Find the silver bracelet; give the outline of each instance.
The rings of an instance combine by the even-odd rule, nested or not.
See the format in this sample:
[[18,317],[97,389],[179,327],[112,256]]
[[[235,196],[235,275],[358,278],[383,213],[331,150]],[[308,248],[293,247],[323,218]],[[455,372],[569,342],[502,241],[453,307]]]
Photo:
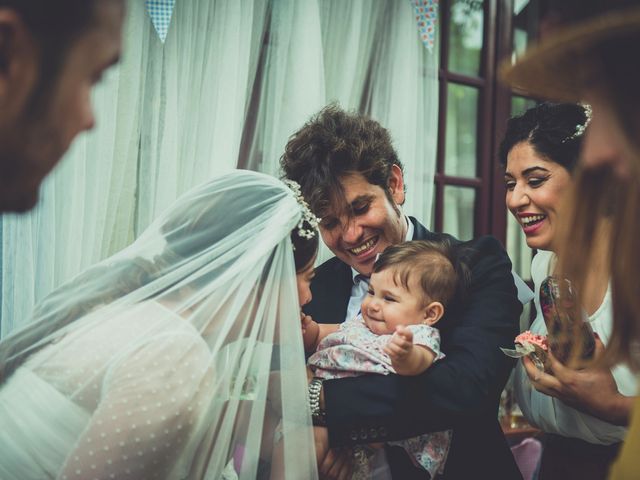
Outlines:
[[320,395],[322,388],[322,378],[314,377],[308,385],[309,403],[313,424],[317,426],[326,426],[326,421],[325,412],[320,407]]

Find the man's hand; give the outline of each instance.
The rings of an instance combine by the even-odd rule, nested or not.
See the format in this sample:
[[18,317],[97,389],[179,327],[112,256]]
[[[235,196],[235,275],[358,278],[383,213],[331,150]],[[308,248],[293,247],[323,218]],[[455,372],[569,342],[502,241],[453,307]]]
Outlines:
[[[313,371],[307,364],[306,369],[308,383],[308,385],[315,376]],[[325,390],[321,389],[320,394],[319,402],[321,410],[325,410],[324,391]]]
[[[548,351],[548,356],[551,374],[539,371],[528,357],[523,357],[523,365],[530,380],[535,389],[544,394],[557,398],[567,405],[605,421],[617,425],[628,425],[629,417],[634,397],[625,397],[619,393],[614,379],[609,369],[591,365],[587,367],[575,370],[567,367],[555,358],[552,353]],[[600,358],[604,350],[604,345],[597,337],[594,360]]]
[[318,468],[321,480],[348,480],[351,476],[353,468],[353,462],[354,458],[353,453],[350,449],[329,449],[329,443],[328,432],[325,427],[314,427],[314,434]]
[[[329,444],[328,429],[325,427],[314,426],[314,435],[318,469],[321,480],[346,480],[351,478],[353,467],[354,456],[352,451],[346,448],[336,449],[330,449]],[[314,376],[311,369],[307,366],[307,376],[309,383]],[[324,409],[324,397],[321,390],[320,401],[321,409]]]

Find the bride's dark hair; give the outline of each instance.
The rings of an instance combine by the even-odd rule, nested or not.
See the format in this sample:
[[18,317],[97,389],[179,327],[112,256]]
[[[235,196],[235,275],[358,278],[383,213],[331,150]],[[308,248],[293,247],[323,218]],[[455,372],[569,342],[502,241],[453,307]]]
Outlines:
[[[319,246],[318,231],[311,239],[300,236],[297,227],[291,232],[291,239],[294,250],[294,259],[296,272],[299,272],[303,270],[314,260]],[[308,222],[304,221],[302,227],[304,229],[308,231],[314,229]]]

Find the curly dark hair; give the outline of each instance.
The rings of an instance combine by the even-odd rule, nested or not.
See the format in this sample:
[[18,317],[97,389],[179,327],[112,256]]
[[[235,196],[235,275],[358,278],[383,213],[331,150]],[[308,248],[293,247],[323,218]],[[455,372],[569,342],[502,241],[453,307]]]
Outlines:
[[513,117],[508,121],[506,133],[499,147],[499,161],[502,167],[506,167],[508,154],[516,144],[523,142],[528,142],[538,154],[564,167],[567,171],[572,172],[578,160],[582,142],[582,136],[571,137],[575,134],[578,125],[584,125],[586,121],[586,115],[584,106],[571,103],[542,103],[527,110],[524,114]]
[[342,177],[356,173],[362,174],[369,183],[379,186],[390,196],[388,186],[393,164],[403,168],[393,147],[389,132],[376,121],[361,114],[345,111],[336,104],[330,104],[313,117],[299,130],[290,137],[280,161],[284,175],[300,184],[302,192],[314,213],[321,217],[328,211],[338,211],[335,207],[341,208],[345,204],[343,188],[340,182]]

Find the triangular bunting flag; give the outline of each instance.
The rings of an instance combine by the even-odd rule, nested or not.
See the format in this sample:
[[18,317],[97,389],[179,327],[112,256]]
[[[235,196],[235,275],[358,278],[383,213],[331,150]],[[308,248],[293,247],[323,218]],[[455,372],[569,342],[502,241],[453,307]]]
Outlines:
[[411,0],[414,7],[416,19],[421,40],[430,52],[433,50],[436,36],[436,25],[438,17],[439,0]]
[[145,0],[147,10],[157,33],[162,43],[165,41],[171,20],[174,7],[175,0]]

